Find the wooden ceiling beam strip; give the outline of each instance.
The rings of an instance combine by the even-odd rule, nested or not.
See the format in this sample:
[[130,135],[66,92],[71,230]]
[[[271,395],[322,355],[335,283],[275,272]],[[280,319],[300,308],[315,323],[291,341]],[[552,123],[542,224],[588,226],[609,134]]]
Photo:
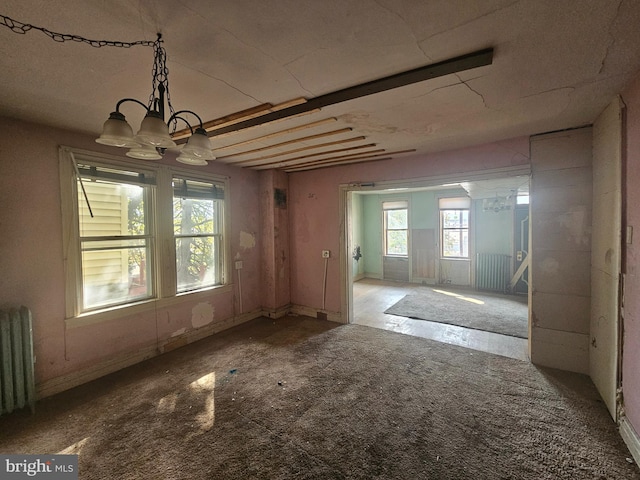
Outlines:
[[348,159],[331,159],[319,160],[296,165],[292,168],[300,168],[315,165],[321,165],[328,164],[335,165],[345,163],[345,164],[350,163],[354,160],[362,160],[360,159],[368,160],[373,159],[377,157],[407,153],[411,153],[417,151],[414,149],[409,149],[405,150],[395,151],[390,152],[384,151],[384,153],[380,153],[371,155],[370,153],[375,153],[373,152],[368,152],[364,156],[363,154],[359,154]]
[[276,137],[289,134],[295,133],[299,131],[316,127],[325,125],[337,121],[337,117],[330,117],[325,119],[282,130],[269,134],[228,145],[214,148],[217,151],[226,149],[239,147],[248,144],[261,141],[269,140]]
[[[268,113],[272,113],[306,103],[306,98],[297,98],[292,100],[275,105],[270,103],[266,103],[237,112],[230,114],[226,116],[203,123],[203,128],[208,132],[230,125],[256,118],[264,115]],[[176,132],[172,135],[173,141],[188,138],[191,134],[191,130],[188,128]]]
[[366,152],[358,152],[345,155],[341,155],[318,159],[312,161],[308,161],[308,158],[314,156],[351,151],[355,149],[360,149],[366,147],[370,148],[376,146],[376,144],[370,144],[359,147],[335,150],[318,154],[303,156],[296,159],[291,159],[272,162],[258,165],[252,167],[281,168],[291,166],[296,166],[304,164],[309,164],[321,161],[348,159],[357,156],[368,155],[374,153],[378,153],[385,152],[385,149],[377,149]]
[[424,81],[442,76],[492,64],[493,56],[493,48],[488,48],[432,64],[350,87],[309,99],[303,104],[293,106],[255,118],[249,119],[217,129],[211,136],[215,136],[233,131],[237,131],[301,113],[313,109],[317,109],[389,90]]
[[307,141],[345,133],[350,133],[353,129],[349,127],[322,133],[299,138],[254,149],[229,155],[222,157],[217,158],[220,159],[226,159],[243,155],[251,154],[271,149]]
[[[254,129],[261,127],[267,124],[273,124],[289,120],[292,118],[299,117],[312,114],[317,113],[322,110],[318,108],[307,111],[300,112],[289,116],[270,120],[269,122],[264,123],[260,123],[254,126],[248,127],[242,130],[234,130],[219,134],[215,133],[215,140],[236,134],[241,131],[245,130]],[[183,139],[175,142],[179,144],[182,143],[186,143],[187,139]]]
[[266,160],[273,158],[284,156],[296,153],[315,149],[320,148],[328,147],[341,144],[364,140],[367,137],[363,136],[359,136],[346,139],[330,142],[302,147],[286,151],[287,152],[279,152],[261,157],[258,158],[235,161],[225,162],[232,164],[237,165],[259,161]]
[[326,168],[343,165],[353,164],[367,162],[371,162],[387,160],[390,160],[394,157],[387,157],[372,159],[362,159],[352,160],[352,161],[334,165],[335,164],[319,165],[311,165],[304,167],[299,168],[283,169],[287,173],[292,173],[311,170]]
[[[251,167],[251,168],[259,166],[281,165],[285,163],[290,163],[297,160],[301,160],[322,155],[345,152],[364,149],[365,148],[372,148],[377,145],[373,143],[371,144],[367,144],[344,148],[325,151],[293,158],[289,159],[279,160],[271,162],[265,163],[259,163],[255,165],[242,165],[242,167]],[[378,151],[384,151],[383,149]]]
[[[270,112],[273,107],[272,103],[266,103],[237,112],[203,123],[203,129],[212,128],[216,126],[224,126],[228,125],[232,122],[238,122],[250,119],[260,115],[263,115]],[[174,141],[187,138],[191,135],[191,131],[188,127],[172,134]]]

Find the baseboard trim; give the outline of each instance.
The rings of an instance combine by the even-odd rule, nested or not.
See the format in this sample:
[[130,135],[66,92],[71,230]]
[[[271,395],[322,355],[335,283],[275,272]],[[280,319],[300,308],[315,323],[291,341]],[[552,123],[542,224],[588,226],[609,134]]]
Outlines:
[[37,399],[48,397],[83,384],[151,358],[159,354],[155,345],[134,352],[101,362],[89,368],[56,377],[37,384],[36,387],[36,393]]
[[620,420],[619,425],[619,431],[621,436],[625,442],[636,464],[636,465],[640,465],[640,438],[631,424],[626,417],[623,416]]
[[263,316],[263,311],[259,309],[254,311],[235,316],[213,324],[187,332],[179,336],[168,338],[158,345],[151,346],[110,359],[103,361],[85,369],[50,379],[36,385],[36,395],[38,399],[48,397],[91,381],[149,359],[156,356],[197,341],[214,334],[257,318]]
[[289,314],[291,310],[291,304],[286,305],[275,309],[268,308],[270,309],[264,308],[263,307],[262,314],[265,316],[270,318],[275,319],[281,318]]
[[298,305],[291,305],[290,312],[297,315],[306,316],[314,318],[320,318],[319,314],[326,314],[326,320],[337,323],[345,324],[347,323],[343,318],[340,312],[332,312],[325,310],[319,309],[315,309],[310,307]]
[[364,277],[366,278],[382,280],[383,278],[382,274],[365,272]]

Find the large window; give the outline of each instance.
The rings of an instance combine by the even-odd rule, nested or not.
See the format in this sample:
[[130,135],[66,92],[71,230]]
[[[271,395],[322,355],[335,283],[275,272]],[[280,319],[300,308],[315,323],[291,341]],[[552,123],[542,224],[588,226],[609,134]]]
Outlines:
[[77,183],[78,227],[82,284],[77,294],[81,311],[121,304],[152,297],[154,293],[153,283],[149,281],[150,267],[153,263],[153,237],[150,219],[153,215],[151,208],[151,189],[156,180],[148,174],[85,164],[77,164]]
[[185,178],[173,177],[173,216],[176,257],[177,287],[179,292],[220,284],[222,280],[222,258],[223,191],[217,187],[214,183],[190,180]]
[[442,258],[469,258],[469,212],[470,200],[466,197],[458,197],[454,198],[443,198],[439,199],[440,215],[441,253]]
[[68,318],[113,308],[127,306],[153,299],[159,299],[225,284],[226,261],[225,248],[225,201],[226,179],[173,167],[135,163],[100,155],[63,148],[61,156],[61,178],[63,205]]
[[390,256],[408,256],[408,202],[404,201],[396,201],[394,202],[383,202],[385,242],[385,255]]

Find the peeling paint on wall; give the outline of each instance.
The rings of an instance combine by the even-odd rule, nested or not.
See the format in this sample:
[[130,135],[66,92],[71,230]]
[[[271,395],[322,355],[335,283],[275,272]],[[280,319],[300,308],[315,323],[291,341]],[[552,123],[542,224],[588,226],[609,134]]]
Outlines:
[[255,248],[256,243],[255,239],[255,235],[242,231],[240,233],[240,241],[239,243],[241,248],[248,249],[250,249]]
[[192,309],[192,316],[191,323],[194,328],[199,328],[209,324],[213,322],[214,316],[214,310],[213,306],[209,303],[200,303]]

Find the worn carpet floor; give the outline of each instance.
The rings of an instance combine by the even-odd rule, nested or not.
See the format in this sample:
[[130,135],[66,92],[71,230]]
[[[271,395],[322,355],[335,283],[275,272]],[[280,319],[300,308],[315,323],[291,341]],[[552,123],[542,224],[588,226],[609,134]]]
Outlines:
[[590,380],[585,376],[538,368],[525,362],[354,324],[342,326],[303,317],[290,317],[279,320],[260,319],[39,402],[34,416],[22,411],[0,418],[0,453],[79,453],[80,479],[573,479],[640,479],[638,467],[627,460],[630,456]]
[[468,291],[425,287],[418,293],[407,295],[383,313],[442,323],[450,324],[512,336],[523,338],[528,338],[528,309],[525,298]]

